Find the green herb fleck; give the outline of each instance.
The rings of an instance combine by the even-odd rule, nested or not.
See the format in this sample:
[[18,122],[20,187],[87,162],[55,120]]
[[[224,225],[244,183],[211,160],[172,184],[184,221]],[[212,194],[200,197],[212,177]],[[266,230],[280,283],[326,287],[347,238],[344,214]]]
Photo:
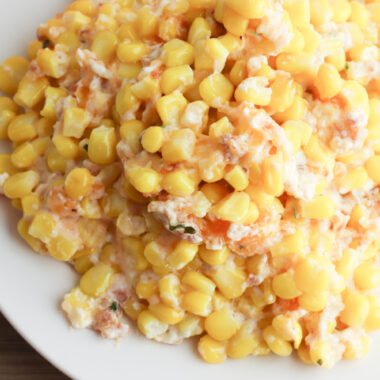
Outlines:
[[296,207],[294,207],[293,210],[294,218],[297,219],[298,219],[299,215],[297,212]]
[[109,308],[111,309],[109,310],[116,311],[118,310],[118,306],[117,302],[113,301],[115,302],[112,302],[112,303]]
[[184,224],[179,224],[174,226],[170,225],[169,228],[170,231],[174,231],[178,229],[183,229],[184,231],[184,233],[191,234],[195,234],[196,232],[196,231],[193,227],[189,226],[185,226]]
[[349,64],[347,61],[345,64],[345,70],[348,70],[349,68]]
[[48,47],[50,43],[50,40],[49,39],[45,39],[42,44],[43,48],[44,49]]
[[321,366],[323,365],[323,360],[322,359],[318,359],[317,362],[318,365]]
[[83,148],[87,153],[88,151],[88,144],[85,144],[83,147]]

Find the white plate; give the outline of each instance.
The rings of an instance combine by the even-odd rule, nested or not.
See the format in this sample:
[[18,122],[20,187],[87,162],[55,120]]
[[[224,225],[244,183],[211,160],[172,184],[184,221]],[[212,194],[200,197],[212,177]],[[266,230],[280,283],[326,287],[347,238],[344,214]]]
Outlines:
[[[56,366],[70,377],[83,380],[126,379],[134,375],[138,379],[164,378],[168,380],[205,379],[231,379],[236,377],[240,380],[257,378],[272,379],[318,379],[322,378],[352,380],[362,378],[368,380],[379,378],[380,368],[380,335],[376,335],[368,358],[355,362],[343,361],[330,371],[304,365],[294,358],[282,358],[271,356],[260,358],[249,357],[243,360],[229,360],[223,364],[215,366],[206,364],[198,358],[194,342],[177,346],[168,346],[149,341],[134,331],[121,342],[116,344],[102,339],[92,332],[71,329],[60,309],[61,296],[73,287],[77,280],[75,273],[67,266],[32,252],[17,235],[16,224],[20,215],[10,207],[9,202],[0,198],[0,309],[12,324],[33,347]],[[0,15],[0,62],[12,55],[25,53],[28,42],[35,38],[35,31],[38,24],[47,20],[65,8],[68,0],[13,0],[4,2]]]

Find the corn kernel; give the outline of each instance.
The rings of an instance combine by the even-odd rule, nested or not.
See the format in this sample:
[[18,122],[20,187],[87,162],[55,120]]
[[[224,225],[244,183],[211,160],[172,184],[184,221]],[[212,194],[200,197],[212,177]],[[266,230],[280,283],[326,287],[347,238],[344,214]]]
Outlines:
[[351,327],[361,327],[364,323],[367,317],[369,312],[370,306],[369,302],[365,295],[355,291],[347,290],[346,294],[343,297],[343,302],[345,306],[344,310],[340,314],[340,320],[344,323]]
[[195,136],[194,132],[190,129],[180,129],[182,130],[177,130],[172,133],[169,141],[165,142],[161,150],[163,159],[167,162],[172,163],[176,163],[182,161],[188,160],[192,157],[194,149],[195,141]]
[[275,294],[279,297],[283,299],[293,299],[301,295],[301,293],[296,286],[294,278],[294,274],[290,270],[281,274],[276,275],[273,279],[272,283],[272,287]]
[[121,62],[126,63],[138,63],[147,53],[147,48],[144,42],[138,41],[134,41],[130,42],[123,42],[118,45],[117,52],[117,56]]
[[169,325],[173,325],[178,323],[181,322],[184,317],[184,312],[180,310],[176,309],[173,308],[162,303],[157,303],[159,304],[154,304],[149,306],[149,311],[157,318],[162,322],[167,324]]
[[18,198],[22,198],[30,194],[40,181],[40,177],[38,173],[32,170],[27,171],[14,174],[8,178],[6,180],[3,186],[4,194],[9,198],[13,199]]
[[183,295],[181,306],[187,311],[195,315],[206,317],[211,313],[211,296],[207,294],[197,291],[191,291]]
[[31,109],[35,106],[41,101],[43,100],[46,88],[49,86],[49,82],[47,78],[43,77],[35,80],[30,79],[27,75],[21,81],[19,85],[16,93],[14,97],[14,101],[19,105],[27,109]]
[[194,61],[194,49],[192,45],[184,41],[177,39],[173,39],[166,43],[163,48],[163,54],[164,60],[166,67],[172,67],[184,65],[191,65]]
[[89,139],[88,148],[88,153],[89,157],[94,163],[102,165],[106,165],[111,163],[115,161],[116,157],[116,147],[117,141],[116,134],[114,128],[109,128],[102,126],[92,129],[92,131]]
[[193,83],[194,76],[193,71],[189,65],[180,65],[182,66],[177,66],[166,69],[163,73],[161,77],[160,83],[163,94],[169,94],[177,90],[183,91],[186,87]]
[[127,171],[128,178],[131,183],[135,188],[137,190],[143,193],[153,193],[159,191],[159,181],[160,177],[158,173],[154,170],[148,167],[138,167]]
[[198,350],[200,354],[204,361],[211,364],[216,364],[224,362],[226,358],[225,347],[225,343],[221,342],[215,340],[208,335],[204,335],[199,341],[198,346]]
[[187,100],[182,94],[178,93],[167,95],[159,98],[156,104],[157,111],[164,125],[172,125],[177,123],[181,116],[187,104]]
[[8,59],[3,62],[0,67],[0,89],[6,93],[12,95],[16,93],[18,85],[26,73],[29,67],[29,63],[25,58],[16,56]]
[[94,182],[94,178],[88,170],[84,168],[75,168],[70,172],[66,178],[65,183],[65,190],[72,199],[77,200],[88,195]]
[[380,267],[373,263],[369,262],[365,262],[356,268],[354,274],[354,280],[358,289],[368,290],[366,289],[374,289],[380,285]]
[[162,322],[157,318],[148,310],[143,310],[138,316],[137,320],[137,324],[139,329],[147,338],[152,339],[156,338],[161,335],[165,333],[168,328],[167,324]]
[[271,326],[269,326],[264,329],[263,334],[264,339],[267,344],[272,351],[276,354],[280,356],[288,356],[290,355],[292,351],[292,347],[290,343],[281,338],[277,331]]
[[199,87],[199,91],[202,98],[209,106],[217,105],[218,104],[222,104],[230,100],[233,94],[234,88],[232,84],[224,75],[219,73],[215,73],[207,77],[200,83]]

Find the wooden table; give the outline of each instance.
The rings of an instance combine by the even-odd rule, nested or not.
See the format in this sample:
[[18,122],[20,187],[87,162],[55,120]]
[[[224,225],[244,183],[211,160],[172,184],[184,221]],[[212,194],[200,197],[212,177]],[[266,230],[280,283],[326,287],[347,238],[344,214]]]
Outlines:
[[64,375],[43,358],[20,336],[0,313],[0,380],[68,380],[69,378]]

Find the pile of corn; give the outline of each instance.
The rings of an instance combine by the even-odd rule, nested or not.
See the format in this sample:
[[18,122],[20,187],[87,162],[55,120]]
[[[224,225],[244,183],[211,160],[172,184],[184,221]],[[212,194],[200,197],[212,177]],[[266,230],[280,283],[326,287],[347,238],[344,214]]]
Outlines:
[[11,97],[0,97],[0,137],[12,141],[12,154],[0,154],[0,189],[23,214],[17,226],[20,234],[34,250],[71,263],[82,276],[78,287],[66,296],[63,306],[74,326],[101,330],[96,315],[106,309],[117,317],[111,321],[134,320],[146,338],[174,344],[192,336],[199,336],[198,350],[204,361],[218,364],[226,359],[273,353],[286,357],[296,350],[302,361],[328,368],[343,357],[352,360],[367,354],[369,342],[367,333],[380,328],[379,268],[380,174],[380,77],[379,46],[380,0],[357,1],[341,0],[118,0],[102,1],[76,0],[53,19],[38,27],[38,39],[29,45],[29,60],[13,56],[0,65],[0,89]]

